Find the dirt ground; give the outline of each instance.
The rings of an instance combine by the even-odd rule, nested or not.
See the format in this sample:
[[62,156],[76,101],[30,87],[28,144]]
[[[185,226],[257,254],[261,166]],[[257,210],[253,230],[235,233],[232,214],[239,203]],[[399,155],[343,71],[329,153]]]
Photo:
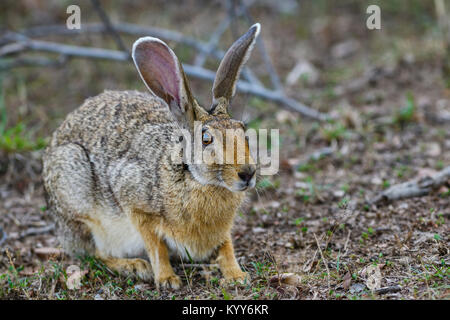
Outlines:
[[[42,147],[65,116],[85,99],[108,89],[145,89],[132,65],[120,62],[73,59],[60,68],[19,68],[1,71],[2,99],[7,114],[6,127],[17,131],[4,133],[0,154],[0,299],[450,299],[449,249],[450,185],[445,185],[426,196],[375,204],[369,203],[378,193],[398,183],[433,174],[450,165],[450,77],[442,71],[446,55],[435,21],[432,2],[411,1],[408,8],[382,2],[383,30],[369,31],[365,26],[365,6],[355,1],[342,1],[340,6],[318,0],[316,5],[304,4],[291,13],[276,10],[265,2],[251,8],[251,14],[263,26],[261,35],[288,94],[315,109],[335,115],[339,120],[323,123],[312,121],[279,105],[240,92],[232,104],[245,107],[245,117],[249,127],[280,129],[281,170],[276,176],[259,177],[257,188],[248,193],[248,199],[236,217],[233,239],[239,263],[252,277],[245,285],[222,286],[217,265],[173,262],[175,270],[185,284],[181,290],[158,290],[153,283],[116,275],[93,257],[70,258],[61,251],[46,205],[40,174]],[[113,20],[173,29],[204,40],[226,14],[217,2],[189,1],[166,4],[161,0],[145,5],[135,1],[127,5],[110,2],[106,7]],[[33,25],[63,23],[66,16],[64,5],[56,1],[6,1],[0,5],[0,18],[5,28],[17,31]],[[44,39],[81,45],[114,48],[114,43],[106,34],[71,37],[48,37]],[[256,49],[248,64],[264,83],[270,83],[261,54]],[[191,79],[193,89],[200,101],[206,104],[210,101],[210,83]],[[192,49],[169,42],[183,62],[192,62],[196,54]],[[309,67],[309,72],[289,84],[285,81],[298,63]],[[96,14],[82,7],[83,21],[98,21]],[[232,32],[226,32],[220,46],[224,49],[233,42]],[[319,157],[310,157],[328,146],[334,151]],[[241,19],[237,29],[241,34],[249,25]],[[209,58],[205,66],[215,70],[218,62]],[[18,143],[7,143],[6,135],[20,138]],[[129,47],[135,38],[124,37]]]

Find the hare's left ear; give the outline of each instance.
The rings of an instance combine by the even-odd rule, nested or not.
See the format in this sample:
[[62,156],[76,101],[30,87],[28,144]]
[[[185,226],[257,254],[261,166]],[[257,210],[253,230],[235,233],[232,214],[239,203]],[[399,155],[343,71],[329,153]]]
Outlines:
[[219,98],[224,98],[228,103],[235,94],[236,85],[242,68],[248,59],[253,48],[257,37],[260,31],[260,24],[256,23],[242,36],[236,41],[233,44],[226,53],[220,64],[216,74],[213,86],[213,104],[215,104]]
[[187,79],[181,64],[175,54],[162,40],[151,37],[144,37],[137,40],[133,45],[132,56],[139,74],[152,94],[160,98],[166,103],[180,125],[185,128],[192,129],[196,114],[195,111],[196,103],[191,92]]

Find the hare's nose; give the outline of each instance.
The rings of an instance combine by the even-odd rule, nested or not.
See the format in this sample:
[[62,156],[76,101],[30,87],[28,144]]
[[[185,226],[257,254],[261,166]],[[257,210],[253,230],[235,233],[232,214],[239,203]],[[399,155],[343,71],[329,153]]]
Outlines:
[[242,171],[238,173],[238,175],[240,179],[247,183],[252,179],[255,174],[256,171],[255,168],[254,168],[250,166],[246,166]]

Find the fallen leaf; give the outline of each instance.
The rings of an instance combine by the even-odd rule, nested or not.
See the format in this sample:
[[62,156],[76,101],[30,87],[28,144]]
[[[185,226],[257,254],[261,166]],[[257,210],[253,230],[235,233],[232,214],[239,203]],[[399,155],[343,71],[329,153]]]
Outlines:
[[350,286],[352,278],[350,272],[347,272],[343,279],[343,281],[342,285],[344,289],[344,290],[348,290],[348,289]]
[[380,269],[380,265],[370,265],[366,267],[366,275],[367,273],[366,286],[371,290],[375,290],[381,287],[381,283],[382,277]]
[[301,278],[300,276],[293,273],[285,273],[278,275],[274,276],[270,279],[270,283],[273,284],[283,284],[287,285],[296,286],[300,284],[301,282]]
[[40,258],[45,259],[51,257],[55,257],[60,256],[63,252],[63,250],[57,248],[51,247],[42,247],[40,248],[35,248],[34,251],[36,255]]
[[66,281],[66,285],[69,290],[73,290],[78,289],[81,287],[81,282],[82,278],[89,272],[86,270],[81,270],[78,266],[72,265],[65,270],[68,276],[68,277]]

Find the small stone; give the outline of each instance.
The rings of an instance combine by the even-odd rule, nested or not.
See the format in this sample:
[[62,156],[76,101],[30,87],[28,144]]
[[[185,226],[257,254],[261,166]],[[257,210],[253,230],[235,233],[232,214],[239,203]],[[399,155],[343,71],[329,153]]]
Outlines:
[[266,232],[266,229],[260,227],[256,227],[252,229],[252,232],[255,233],[262,233]]
[[303,78],[309,84],[315,84],[319,78],[319,74],[316,68],[309,61],[303,60],[305,61],[299,61],[287,76],[286,81],[287,86],[291,86],[297,83],[299,79]]
[[358,283],[354,283],[356,284],[351,285],[350,289],[350,293],[352,293],[353,294],[362,292],[366,287],[364,284]]
[[427,155],[431,157],[436,157],[440,155],[441,153],[441,148],[439,143],[429,143],[427,147],[426,155]]
[[333,192],[333,195],[337,198],[341,198],[345,195],[345,191],[341,190],[337,190]]
[[375,178],[374,176],[371,180],[371,183],[375,185],[380,185],[384,182],[377,176]]

